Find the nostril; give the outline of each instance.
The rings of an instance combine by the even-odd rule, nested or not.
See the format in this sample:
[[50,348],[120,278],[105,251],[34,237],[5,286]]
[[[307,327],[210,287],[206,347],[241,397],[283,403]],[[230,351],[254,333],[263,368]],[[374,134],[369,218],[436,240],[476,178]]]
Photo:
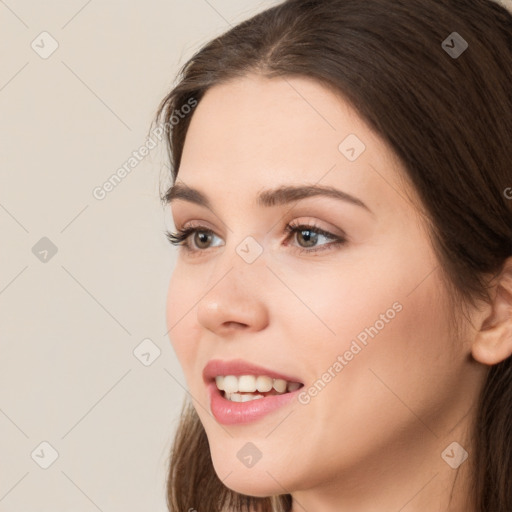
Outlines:
[[248,325],[244,323],[231,321],[227,321],[222,324],[222,326],[228,329],[236,329],[238,330],[249,327]]

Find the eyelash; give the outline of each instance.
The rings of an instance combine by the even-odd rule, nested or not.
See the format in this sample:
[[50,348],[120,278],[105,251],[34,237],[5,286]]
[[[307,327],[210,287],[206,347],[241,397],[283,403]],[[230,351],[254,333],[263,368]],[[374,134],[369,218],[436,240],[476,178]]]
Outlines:
[[[344,245],[347,241],[344,237],[335,235],[318,227],[314,224],[309,225],[305,224],[294,225],[288,224],[284,227],[287,234],[287,240],[291,238],[295,233],[300,233],[303,231],[310,231],[323,236],[333,241],[322,245],[317,248],[308,249],[300,246],[294,246],[294,249],[301,253],[312,253],[325,250],[339,246]],[[195,226],[183,229],[179,229],[174,233],[166,230],[165,234],[169,242],[175,246],[180,246],[190,253],[198,253],[207,251],[210,248],[202,249],[193,249],[187,242],[190,236],[198,232],[210,235],[216,235],[211,229],[201,226]]]

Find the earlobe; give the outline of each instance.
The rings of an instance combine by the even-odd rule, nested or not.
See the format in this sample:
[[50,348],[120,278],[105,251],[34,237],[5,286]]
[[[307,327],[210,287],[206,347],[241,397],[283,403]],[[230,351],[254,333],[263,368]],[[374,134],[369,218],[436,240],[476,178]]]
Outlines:
[[512,328],[508,325],[502,324],[479,332],[476,337],[472,347],[472,354],[474,359],[483,364],[490,365],[494,365],[499,363],[512,355]]
[[496,288],[494,299],[492,304],[491,313],[484,321],[473,342],[472,349],[472,354],[474,359],[483,364],[490,365],[495,365],[512,355],[512,258],[509,258],[506,262],[500,275],[497,279]]

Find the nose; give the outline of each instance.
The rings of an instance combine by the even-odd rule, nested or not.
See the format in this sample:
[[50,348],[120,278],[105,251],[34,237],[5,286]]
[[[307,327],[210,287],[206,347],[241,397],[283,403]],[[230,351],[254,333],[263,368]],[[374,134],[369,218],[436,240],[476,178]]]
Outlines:
[[215,280],[213,285],[209,284],[210,289],[198,304],[197,311],[197,319],[199,324],[206,329],[220,336],[226,336],[241,330],[252,331],[256,332],[263,329],[268,325],[269,317],[268,308],[264,301],[262,286],[255,273],[259,272],[254,267],[243,268],[239,265],[235,264]]

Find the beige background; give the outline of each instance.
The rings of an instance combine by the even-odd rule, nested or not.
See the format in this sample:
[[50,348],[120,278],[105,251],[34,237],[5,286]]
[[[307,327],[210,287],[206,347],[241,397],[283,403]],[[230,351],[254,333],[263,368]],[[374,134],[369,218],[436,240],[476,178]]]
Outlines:
[[[0,224],[0,512],[165,512],[165,484],[167,457],[184,395],[182,374],[165,331],[165,298],[175,253],[164,237],[165,217],[157,196],[165,158],[162,144],[150,152],[103,200],[95,199],[92,191],[110,178],[147,139],[150,123],[158,103],[172,84],[178,68],[203,42],[273,2],[257,0],[136,0],[132,1],[98,0],[36,1],[0,0],[0,125],[1,155]],[[45,236],[58,248],[54,256],[46,245],[35,245]],[[142,362],[134,356],[134,349],[147,338],[139,353]],[[46,469],[51,460],[55,449],[59,457]],[[59,48],[48,57],[54,41]]]
[[[175,254],[163,235],[167,219],[157,197],[165,159],[161,144],[154,149],[101,201],[92,192],[110,178],[145,142],[155,109],[172,83],[179,67],[207,40],[241,20],[272,4],[277,0],[90,0],[44,1],[0,0],[0,138],[1,144],[0,235],[0,512],[164,512],[167,458],[184,394],[184,379],[165,332],[165,299]],[[58,251],[53,255],[44,238],[48,238]]]

